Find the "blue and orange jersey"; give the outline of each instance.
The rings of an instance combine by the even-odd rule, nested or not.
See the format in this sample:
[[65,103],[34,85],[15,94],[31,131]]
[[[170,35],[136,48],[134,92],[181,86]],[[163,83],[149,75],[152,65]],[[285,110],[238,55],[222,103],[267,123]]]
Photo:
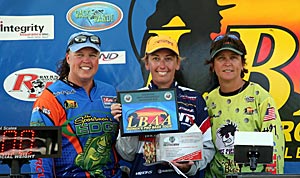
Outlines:
[[66,80],[58,80],[47,88],[39,98],[34,103],[30,124],[33,126],[61,126],[62,130],[62,154],[60,158],[41,158],[31,161],[31,171],[36,173],[35,177],[120,177],[121,172],[118,165],[119,159],[114,147],[118,133],[119,124],[113,117],[110,112],[110,106],[116,99],[116,92],[114,87],[108,84],[98,81],[94,81],[94,85],[89,96],[83,88],[71,83]]

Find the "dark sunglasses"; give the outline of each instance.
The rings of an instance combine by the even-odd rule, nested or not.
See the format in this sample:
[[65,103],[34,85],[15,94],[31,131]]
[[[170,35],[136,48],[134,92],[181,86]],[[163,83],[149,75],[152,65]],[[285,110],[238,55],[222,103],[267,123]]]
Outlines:
[[216,37],[213,41],[215,42],[220,40],[227,36],[228,37],[235,40],[240,40],[237,36],[230,34],[228,35],[220,35]]
[[90,42],[98,45],[101,46],[101,41],[99,37],[95,35],[90,36],[84,35],[79,35],[75,37],[70,41],[71,42],[67,45],[70,46],[75,43],[83,43],[87,42],[88,38],[90,41]]

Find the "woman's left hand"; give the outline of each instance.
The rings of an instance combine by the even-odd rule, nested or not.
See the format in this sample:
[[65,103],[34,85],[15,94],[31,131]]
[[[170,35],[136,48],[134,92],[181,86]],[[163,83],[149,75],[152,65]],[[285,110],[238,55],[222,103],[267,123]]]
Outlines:
[[184,173],[186,173],[190,170],[191,166],[195,163],[193,161],[179,162],[172,161],[172,165],[173,164]]

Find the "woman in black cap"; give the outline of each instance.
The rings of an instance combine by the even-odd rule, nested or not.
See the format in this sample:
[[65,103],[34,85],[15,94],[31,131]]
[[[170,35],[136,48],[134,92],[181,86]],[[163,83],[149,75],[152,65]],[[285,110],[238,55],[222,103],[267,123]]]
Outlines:
[[233,34],[225,34],[215,38],[211,45],[210,51],[211,59],[207,62],[210,66],[210,70],[218,79],[219,86],[209,93],[206,99],[209,114],[211,118],[212,128],[212,138],[216,149],[216,153],[211,163],[209,168],[206,172],[206,177],[224,177],[229,174],[241,172],[252,172],[248,166],[240,166],[234,162],[234,141],[235,131],[264,132],[272,132],[274,144],[273,163],[266,166],[266,168],[262,165],[258,165],[255,171],[262,172],[283,173],[284,159],[284,137],[281,124],[281,120],[274,101],[269,93],[257,83],[246,81],[243,78],[248,71],[245,67],[246,63],[245,54],[246,56],[246,48],[240,38]]

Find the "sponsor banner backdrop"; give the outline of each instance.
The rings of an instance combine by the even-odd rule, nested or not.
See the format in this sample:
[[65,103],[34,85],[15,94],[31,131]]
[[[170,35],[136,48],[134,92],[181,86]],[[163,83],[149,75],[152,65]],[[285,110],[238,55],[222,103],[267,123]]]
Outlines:
[[54,39],[54,16],[52,15],[50,16],[1,16],[0,27],[1,32],[0,35],[0,39],[3,40],[27,40],[48,39]]
[[[125,90],[134,90],[145,85],[149,78],[148,73],[143,66],[141,59],[144,55],[145,43],[149,36],[156,34],[166,34],[178,40],[181,54],[185,59],[182,63],[180,71],[176,77],[182,84],[195,89],[204,94],[212,89],[216,85],[209,76],[208,67],[204,63],[209,57],[209,48],[211,40],[218,35],[230,31],[236,32],[245,43],[247,50],[247,67],[250,72],[245,76],[245,80],[251,80],[260,84],[271,93],[275,100],[281,116],[286,140],[285,161],[285,173],[299,173],[300,159],[300,69],[299,48],[300,24],[299,4],[298,0],[275,1],[261,0],[244,1],[226,0],[179,0],[175,1],[161,0],[143,1],[127,0],[119,1],[115,0],[97,1],[73,0],[74,1],[60,0],[55,3],[51,0],[38,1],[0,0],[0,65],[1,71],[0,80],[1,84],[0,91],[1,107],[0,105],[1,126],[18,126],[29,125],[30,117],[33,103],[43,90],[57,79],[56,68],[57,62],[64,58],[68,39],[70,34],[79,31],[89,31],[100,36],[102,53],[99,63],[99,70],[95,78],[111,84],[120,91]],[[0,165],[1,173],[9,173],[9,168],[5,165]],[[28,165],[24,165],[22,171],[29,172]]]

